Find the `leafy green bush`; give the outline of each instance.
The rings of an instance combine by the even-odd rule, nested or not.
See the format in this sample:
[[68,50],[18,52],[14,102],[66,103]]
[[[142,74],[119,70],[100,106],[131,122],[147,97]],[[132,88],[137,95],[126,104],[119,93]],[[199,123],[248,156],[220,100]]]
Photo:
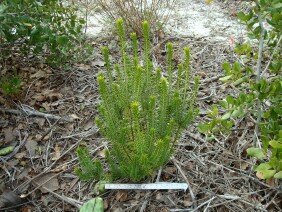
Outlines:
[[17,95],[19,92],[22,82],[20,78],[20,76],[15,73],[13,74],[9,74],[11,75],[1,77],[0,82],[0,86],[2,89],[5,95]]
[[[136,34],[131,34],[132,42],[132,56],[128,55],[123,25],[123,21],[120,18],[117,23],[119,33],[121,50],[121,65],[114,65],[114,71],[109,59],[109,50],[106,48],[103,49],[106,65],[106,74],[100,73],[98,77],[99,89],[101,100],[99,107],[100,118],[97,118],[97,124],[101,132],[111,142],[111,150],[106,152],[106,156],[110,171],[113,179],[122,177],[130,179],[134,181],[138,181],[151,174],[166,163],[174,152],[175,145],[182,131],[192,122],[198,111],[194,106],[196,96],[199,82],[196,76],[193,90],[189,84],[190,74],[190,50],[185,47],[185,63],[178,65],[178,71],[174,74],[173,53],[173,48],[171,43],[167,43],[167,78],[162,77],[161,69],[159,68],[154,71],[152,62],[150,58],[149,27],[147,22],[143,22],[144,40],[144,47],[143,58],[138,56],[137,43],[137,38]],[[142,58],[143,60],[143,66],[140,65]]]
[[84,23],[84,19],[79,19],[76,14],[76,9],[70,4],[64,6],[61,0],[56,0],[40,1],[38,0],[5,0],[0,2],[0,40],[1,58],[5,60],[12,53],[17,55],[20,54],[19,57],[27,56],[30,57],[36,57],[53,66],[59,67],[73,60],[76,52],[81,42],[81,30]]
[[[225,114],[221,116],[213,116],[211,122],[203,123],[199,125],[199,132],[206,133],[213,138],[218,133],[227,127],[227,131],[233,127],[234,119],[253,116],[257,118],[254,131],[254,143],[257,147],[250,148],[246,151],[249,155],[260,159],[268,160],[268,162],[264,162],[254,168],[255,171],[260,172],[258,176],[263,179],[272,178],[282,178],[282,142],[281,138],[282,134],[282,78],[281,74],[282,60],[281,48],[278,47],[281,45],[282,27],[282,3],[278,0],[265,0],[263,1],[256,1],[256,6],[247,14],[240,12],[237,17],[246,25],[249,30],[249,38],[258,45],[257,52],[250,46],[250,42],[242,45],[237,45],[236,52],[242,55],[242,59],[246,61],[257,60],[257,64],[256,71],[250,67],[242,68],[239,62],[235,62],[232,68],[227,62],[223,64],[225,76],[219,80],[227,83],[231,83],[239,89],[240,93],[234,96],[230,95],[220,102],[220,106],[224,109]],[[262,59],[269,60],[262,72]],[[270,25],[267,31],[263,23],[266,22]],[[223,121],[228,123],[223,126]],[[251,78],[255,74],[257,78]]]

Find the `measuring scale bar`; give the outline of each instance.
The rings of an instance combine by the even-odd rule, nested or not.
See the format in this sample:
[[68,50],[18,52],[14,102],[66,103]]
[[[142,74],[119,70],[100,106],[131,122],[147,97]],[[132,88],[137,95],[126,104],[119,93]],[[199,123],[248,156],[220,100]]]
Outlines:
[[105,189],[118,190],[169,190],[167,189],[176,190],[182,190],[186,191],[188,187],[189,186],[185,183],[173,183],[160,182],[156,183],[140,184],[116,184],[106,183],[105,185]]

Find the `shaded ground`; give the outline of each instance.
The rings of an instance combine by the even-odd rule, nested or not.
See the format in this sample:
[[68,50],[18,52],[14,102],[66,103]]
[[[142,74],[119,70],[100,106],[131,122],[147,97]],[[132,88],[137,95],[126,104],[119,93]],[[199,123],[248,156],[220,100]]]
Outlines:
[[[197,124],[207,119],[206,112],[212,104],[217,102],[228,93],[237,91],[217,80],[222,74],[221,64],[226,61],[233,62],[239,58],[233,52],[234,42],[244,38],[244,33],[241,26],[237,24],[234,14],[238,8],[245,8],[244,2],[236,1],[232,4],[221,1],[207,5],[203,0],[179,0],[165,28],[167,32],[163,39],[154,44],[153,58],[156,65],[163,66],[165,61],[165,43],[170,40],[174,45],[176,51],[175,62],[183,60],[181,50],[185,45],[191,48],[192,71],[201,77],[201,86],[198,98],[198,103],[201,109],[200,115],[195,123],[189,127],[177,145],[174,158],[160,171],[144,182],[154,182],[158,179],[167,182],[187,182],[190,186],[188,192],[178,191],[108,191],[103,195],[106,211],[254,211],[281,211],[281,193],[275,181],[264,181],[257,179],[251,169],[254,161],[247,157],[245,151],[250,145],[254,124],[253,120],[241,120],[228,137],[222,136],[217,140],[208,142],[203,135],[199,134],[196,129]],[[81,183],[73,173],[73,168],[78,165],[75,150],[79,144],[84,143],[89,147],[92,155],[96,158],[104,159],[104,151],[108,144],[100,135],[94,123],[94,119],[97,114],[96,107],[98,100],[96,74],[104,68],[104,63],[99,49],[105,45],[110,45],[113,60],[119,60],[116,48],[118,44],[115,36],[107,37],[103,36],[103,27],[97,22],[93,22],[89,27],[99,27],[102,31],[95,31],[94,37],[89,40],[97,50],[95,59],[87,64],[75,64],[70,72],[51,69],[43,65],[32,67],[27,66],[26,79],[31,79],[24,82],[25,92],[14,101],[4,96],[0,96],[1,113],[0,120],[0,142],[9,145],[13,144],[19,148],[15,155],[1,156],[0,185],[0,190],[3,195],[0,199],[0,209],[5,199],[13,204],[4,206],[15,211],[77,211],[79,206],[84,202],[94,197],[93,188],[94,182],[90,184]],[[45,111],[53,116],[48,117],[39,113],[35,114],[36,111]],[[25,113],[15,115],[16,111],[7,110],[12,108]],[[21,207],[15,209],[11,206],[23,202]]]

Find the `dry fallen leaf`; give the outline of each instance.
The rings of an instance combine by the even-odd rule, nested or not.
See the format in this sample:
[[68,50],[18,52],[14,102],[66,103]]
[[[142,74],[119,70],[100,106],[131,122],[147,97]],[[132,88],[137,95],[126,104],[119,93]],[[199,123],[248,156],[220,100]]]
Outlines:
[[15,154],[15,156],[13,156],[17,159],[21,159],[23,158],[27,155],[26,151],[22,151],[22,152]]
[[242,169],[245,170],[248,168],[250,163],[242,162],[241,165]]
[[189,207],[193,205],[193,201],[192,201],[191,197],[185,197],[183,203],[184,207]]
[[59,189],[59,185],[57,177],[56,178],[55,174],[51,173],[46,173],[48,174],[45,174],[33,180],[39,185],[42,185],[41,189],[42,193],[47,193],[49,192],[44,189],[45,188],[46,188],[51,191],[57,191],[55,190]]
[[41,70],[38,71],[34,74],[30,76],[31,79],[36,78],[43,78],[47,76],[46,72]]
[[102,60],[95,60],[97,61],[92,61],[91,64],[92,66],[96,66],[103,67],[105,64],[106,63]]
[[34,157],[35,155],[35,151],[37,146],[37,142],[33,140],[29,139],[28,139],[25,145],[26,148],[28,152],[30,157]]
[[3,208],[11,206],[15,206],[21,204],[23,200],[15,193],[12,191],[7,191],[9,192],[4,192],[0,197],[0,209]]
[[75,126],[75,124],[73,123],[67,123],[66,122],[65,127],[68,131],[68,132],[72,132],[74,130]]
[[259,172],[256,172],[256,176],[260,179],[265,179],[263,177],[263,173]]
[[45,90],[40,94],[37,95],[41,95],[45,97],[45,99],[50,101],[53,102],[63,97],[63,95],[55,90],[56,89],[49,90],[51,89],[47,89]]
[[[18,180],[21,180],[25,178],[28,174],[30,170],[30,168],[25,168],[20,172],[22,173],[18,173],[20,174],[16,176],[17,181]],[[27,186],[26,190],[28,188]]]
[[114,198],[118,201],[123,202],[127,200],[127,192],[119,190],[116,195],[116,198]]
[[45,111],[50,111],[51,110],[50,103],[45,102],[41,104],[41,107],[45,109]]
[[273,177],[269,179],[266,179],[266,183],[271,186],[275,186],[275,179]]
[[38,124],[39,127],[43,127],[46,120],[43,118],[36,118],[35,117],[34,122]]
[[0,105],[5,105],[6,101],[7,102],[4,98],[0,96]]
[[102,158],[103,158],[107,157],[105,155],[105,149],[98,151],[97,154],[99,156]]
[[61,154],[61,149],[58,144],[56,144],[54,149],[54,153],[52,159],[53,160],[58,160],[60,158]]
[[171,176],[172,175],[175,173],[176,173],[176,167],[172,166],[169,166],[165,168],[165,172],[164,177],[165,179],[169,179]]
[[69,117],[75,119],[79,120],[80,119],[77,115],[73,114],[69,115]]
[[90,65],[84,64],[78,64],[77,67],[79,70],[84,71],[89,70],[91,68]]
[[93,120],[89,120],[84,126],[84,128],[83,126],[84,130],[88,130],[92,128],[94,125],[94,121]]
[[9,143],[14,140],[15,140],[16,136],[15,135],[12,127],[9,127],[3,130],[5,138],[5,143]]
[[160,202],[164,202],[166,199],[167,198],[163,195],[161,194],[163,193],[158,192],[156,196],[156,200],[158,200]]
[[41,102],[46,100],[46,97],[44,95],[40,94],[34,94],[36,95],[32,96],[32,99],[37,100],[35,101]]
[[47,95],[48,99],[52,102],[56,101],[62,98],[64,96],[60,93],[58,92],[55,92],[51,93]]

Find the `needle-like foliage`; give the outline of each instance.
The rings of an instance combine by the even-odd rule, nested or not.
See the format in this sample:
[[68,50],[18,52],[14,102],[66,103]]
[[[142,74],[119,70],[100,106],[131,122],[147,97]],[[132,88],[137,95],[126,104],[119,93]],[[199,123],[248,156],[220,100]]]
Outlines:
[[[110,142],[111,146],[110,151],[106,152],[107,161],[113,178],[127,178],[134,181],[138,181],[151,174],[167,163],[174,151],[175,145],[181,133],[193,120],[197,114],[197,110],[194,106],[195,100],[197,93],[199,81],[196,76],[193,88],[190,87],[190,52],[188,48],[185,48],[185,63],[178,66],[178,70],[174,71],[173,54],[173,47],[171,43],[167,43],[167,70],[162,73],[160,68],[154,70],[152,61],[150,57],[151,48],[149,40],[149,27],[147,22],[143,22],[144,46],[142,55],[138,56],[137,41],[136,34],[131,34],[132,44],[132,51],[130,55],[127,51],[123,22],[120,18],[117,22],[117,27],[119,32],[121,55],[121,64],[111,66],[109,59],[109,50],[106,48],[103,49],[106,65],[106,71],[98,75],[99,90],[101,99],[99,107],[99,117],[97,120],[97,124],[102,134]],[[161,77],[167,74],[167,78]]]

